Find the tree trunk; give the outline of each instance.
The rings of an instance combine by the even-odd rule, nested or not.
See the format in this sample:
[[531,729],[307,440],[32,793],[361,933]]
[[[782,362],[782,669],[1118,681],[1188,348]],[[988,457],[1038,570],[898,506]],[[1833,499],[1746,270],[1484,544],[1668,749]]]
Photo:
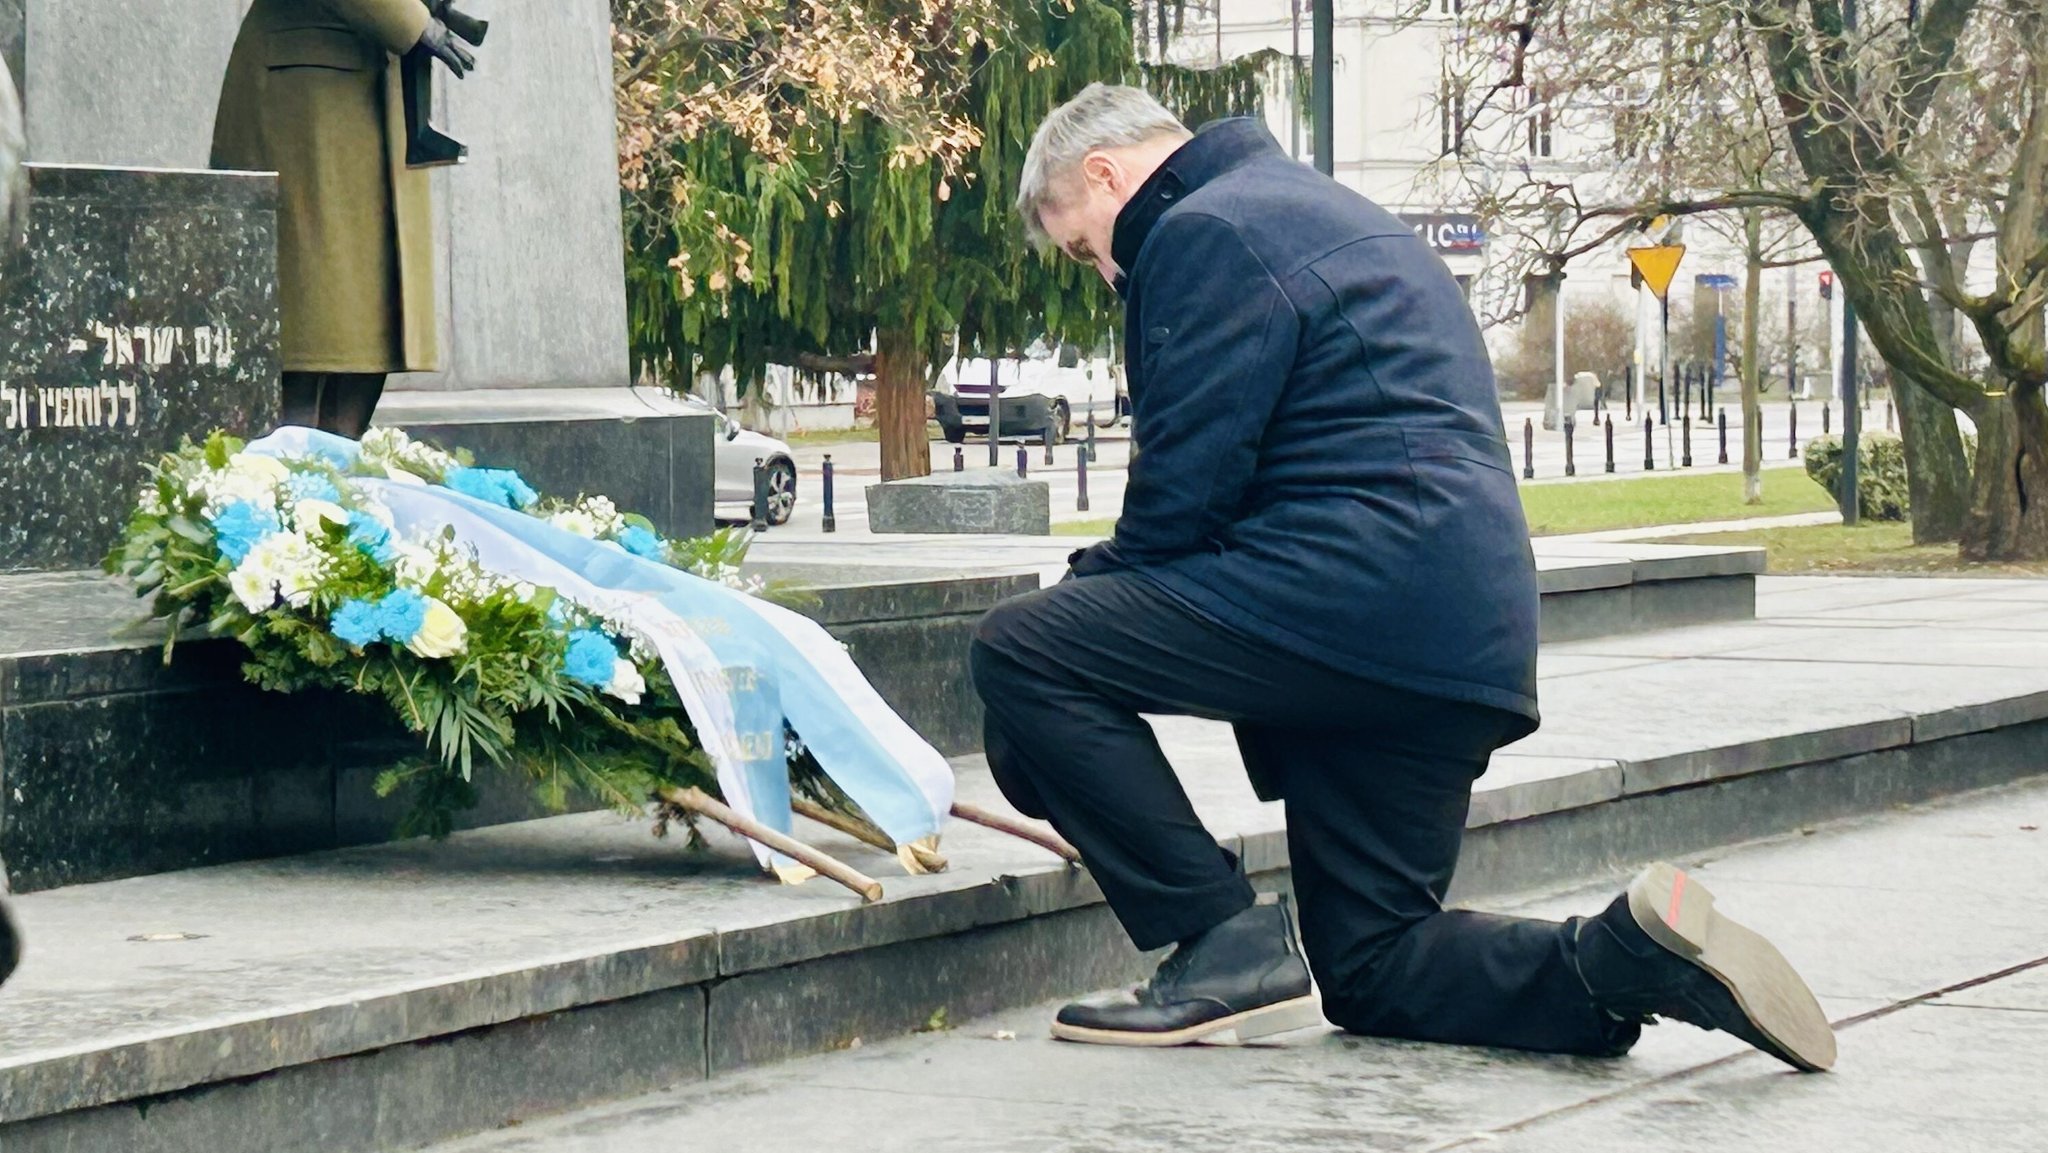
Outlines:
[[1913,381],[1908,374],[1895,370],[1890,374],[1907,468],[1910,517],[1915,544],[1943,543],[1959,540],[1972,502],[1970,465],[1954,410]]
[[876,387],[876,417],[881,453],[881,478],[886,481],[926,476],[931,474],[931,455],[926,427],[926,381],[923,361],[916,342],[908,332],[884,328],[879,333],[875,365]]
[[[1931,544],[1959,540],[1971,503],[1970,465],[1953,409],[1922,387],[1906,373],[1895,370],[1891,373],[1893,396],[1907,463],[1910,517],[1916,544]],[[1939,292],[1926,292],[1927,309],[1935,343],[1949,367],[1961,369],[1963,360],[1956,338],[1957,312]],[[1943,236],[1915,237],[1923,265],[1946,260],[1958,279],[1966,275],[1974,240],[1945,243]],[[1948,234],[1961,233],[1968,223],[1966,218],[1949,221]]]
[[1741,407],[1743,428],[1743,461],[1745,502],[1752,505],[1762,504],[1761,470],[1762,460],[1760,394],[1759,321],[1762,266],[1761,231],[1761,209],[1751,208],[1745,211],[1745,228],[1747,255],[1742,343]]
[[1989,396],[1979,412],[1972,413],[1978,437],[1972,504],[1961,534],[1961,556],[1968,561],[2048,561],[2048,409],[2039,386]]

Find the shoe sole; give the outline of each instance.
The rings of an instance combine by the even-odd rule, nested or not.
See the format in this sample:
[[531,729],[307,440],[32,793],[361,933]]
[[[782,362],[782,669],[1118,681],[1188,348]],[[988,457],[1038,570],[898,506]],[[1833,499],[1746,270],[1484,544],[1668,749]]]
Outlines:
[[1783,955],[1766,938],[1718,913],[1712,893],[1671,864],[1659,863],[1645,870],[1628,886],[1629,906],[1636,921],[1656,943],[1707,972],[1726,987],[1754,1029],[1770,1043],[1766,1051],[1802,1071],[1823,1072],[1835,1063],[1837,1052],[1833,1030],[1811,991]]
[[1175,1047],[1198,1043],[1223,1044],[1249,1044],[1268,1037],[1325,1024],[1319,999],[1312,995],[1266,1006],[1175,1031],[1154,1033],[1095,1029],[1053,1022],[1052,1034],[1056,1039],[1079,1043],[1148,1048]]

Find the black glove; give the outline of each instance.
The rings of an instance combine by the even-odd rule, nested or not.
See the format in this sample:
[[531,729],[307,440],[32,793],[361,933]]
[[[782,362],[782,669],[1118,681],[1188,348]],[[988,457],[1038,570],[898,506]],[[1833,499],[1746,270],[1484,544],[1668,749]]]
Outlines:
[[462,78],[476,66],[475,56],[453,36],[447,26],[439,19],[431,19],[417,44],[442,62],[455,77]]

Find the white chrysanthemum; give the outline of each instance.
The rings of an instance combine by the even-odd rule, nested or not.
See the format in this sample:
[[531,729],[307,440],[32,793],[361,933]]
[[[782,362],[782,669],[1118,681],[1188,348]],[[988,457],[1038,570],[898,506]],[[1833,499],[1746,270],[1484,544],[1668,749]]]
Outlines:
[[587,539],[594,539],[600,534],[597,519],[584,509],[571,507],[558,512],[549,517],[549,522],[553,527]]
[[645,680],[633,662],[623,658],[615,659],[612,679],[603,691],[629,705],[639,704],[647,688]]
[[158,484],[152,483],[143,487],[138,497],[138,508],[145,515],[159,517],[166,515],[169,511],[164,502]]
[[273,607],[277,599],[277,588],[275,579],[270,573],[250,564],[255,555],[253,551],[229,576],[230,590],[240,604],[251,613],[261,613]]

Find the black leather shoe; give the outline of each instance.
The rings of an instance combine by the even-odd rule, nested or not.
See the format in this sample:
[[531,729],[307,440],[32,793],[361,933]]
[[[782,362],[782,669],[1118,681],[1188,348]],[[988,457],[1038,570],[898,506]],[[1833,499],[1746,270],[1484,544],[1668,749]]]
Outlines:
[[1151,980],[1128,994],[1073,1003],[1061,1010],[1051,1030],[1056,1038],[1077,1042],[1148,1047],[1179,1046],[1199,1041],[1243,1043],[1323,1023],[1322,1013],[1284,905],[1260,903],[1182,944],[1162,963]]
[[1833,1030],[1810,990],[1779,951],[1759,935],[1719,914],[1709,891],[1672,865],[1660,863],[1647,869],[1599,917],[1578,921],[1575,942],[1579,975],[1596,1004],[1620,1020],[1647,1024],[1655,1016],[1728,1033],[1804,1072],[1829,1069],[1837,1057]]
[[4,903],[0,903],[0,985],[4,983],[17,966],[20,954],[19,937],[15,927]]

